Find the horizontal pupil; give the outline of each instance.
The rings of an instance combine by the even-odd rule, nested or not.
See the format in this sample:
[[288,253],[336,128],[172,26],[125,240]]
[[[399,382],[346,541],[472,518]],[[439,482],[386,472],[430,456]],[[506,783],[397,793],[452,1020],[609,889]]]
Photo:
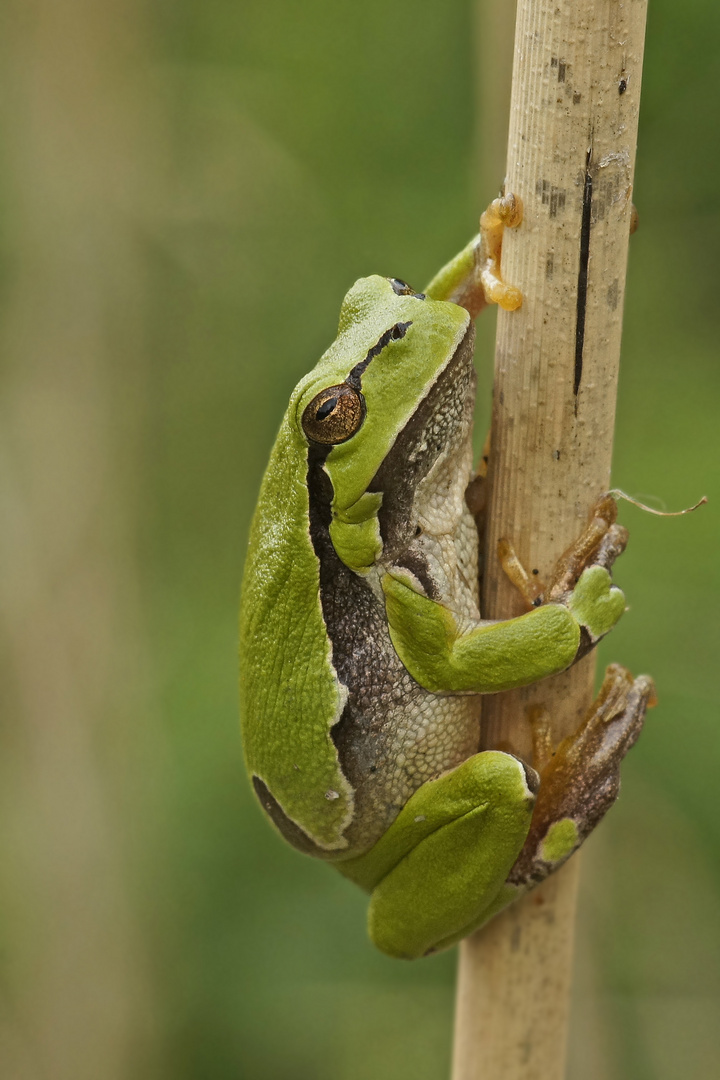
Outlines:
[[326,400],[318,409],[316,413],[316,420],[321,421],[328,417],[333,412],[338,402],[337,396]]

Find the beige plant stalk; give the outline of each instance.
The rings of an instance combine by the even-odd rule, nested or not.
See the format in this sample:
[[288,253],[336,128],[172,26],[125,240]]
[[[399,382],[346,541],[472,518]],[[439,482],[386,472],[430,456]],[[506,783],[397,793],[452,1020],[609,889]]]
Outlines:
[[[503,276],[523,291],[522,309],[498,314],[490,475],[490,527],[483,613],[489,618],[521,614],[521,599],[499,568],[496,545],[502,536],[512,540],[524,565],[547,577],[557,557],[583,528],[590,506],[609,485],[646,13],[646,0],[518,0],[506,185],[524,201],[523,226],[506,234],[503,252]],[[554,877],[461,946],[453,1072],[453,1080],[560,1080],[564,1077],[578,864],[577,857]],[[484,706],[484,745],[510,744],[523,758],[532,759],[526,706],[541,701],[551,710],[556,741],[574,729],[593,695],[594,659],[591,655],[567,673],[536,686],[486,699]]]

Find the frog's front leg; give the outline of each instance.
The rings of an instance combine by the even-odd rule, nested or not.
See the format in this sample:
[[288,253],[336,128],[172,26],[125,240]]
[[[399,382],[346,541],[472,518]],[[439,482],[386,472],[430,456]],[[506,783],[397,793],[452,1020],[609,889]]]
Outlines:
[[[435,694],[492,693],[525,686],[568,668],[614,626],[625,609],[624,593],[612,584],[606,564],[595,561],[583,570],[574,586],[520,616],[502,621],[472,621],[426,595],[420,582],[404,567],[391,568],[382,579],[389,633],[396,652],[411,675],[425,689]],[[606,554],[602,543],[598,553]]]
[[525,686],[568,668],[614,626],[625,609],[624,593],[612,584],[609,571],[616,557],[624,550],[628,533],[615,524],[616,503],[606,495],[594,505],[587,528],[559,560],[551,585],[543,597],[526,595],[532,610],[515,618],[498,621],[472,621],[453,611],[449,606],[428,596],[420,581],[404,567],[390,567],[382,580],[389,632],[395,650],[410,674],[425,689],[436,694],[491,693]]
[[538,782],[537,774],[515,757],[496,750],[477,754],[449,772],[422,785],[406,804],[392,825],[367,854],[335,864],[343,874],[372,893],[369,911],[369,935],[383,952],[401,958],[417,958],[455,942],[484,920],[484,913],[506,887],[505,883],[522,849],[530,825]]

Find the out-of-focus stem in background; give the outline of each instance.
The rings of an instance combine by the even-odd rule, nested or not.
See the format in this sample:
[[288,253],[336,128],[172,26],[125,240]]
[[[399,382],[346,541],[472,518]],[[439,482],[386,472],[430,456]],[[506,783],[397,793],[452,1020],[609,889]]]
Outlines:
[[3,510],[0,598],[3,653],[7,655],[0,757],[0,793],[4,975],[0,1073],[29,1080],[110,1080],[146,1074],[151,991],[139,940],[127,865],[128,792],[136,747],[147,737],[142,631],[138,616],[134,505],[138,483],[139,383],[143,376],[142,269],[134,239],[149,158],[139,82],[140,12],[127,0],[12,3],[3,15],[3,182],[4,186],[0,486]]
[[476,118],[475,165],[474,171],[478,205],[482,207],[498,194],[503,185],[507,150],[507,137],[510,106],[513,50],[516,6],[514,2],[497,3],[492,0],[476,0],[474,7]]

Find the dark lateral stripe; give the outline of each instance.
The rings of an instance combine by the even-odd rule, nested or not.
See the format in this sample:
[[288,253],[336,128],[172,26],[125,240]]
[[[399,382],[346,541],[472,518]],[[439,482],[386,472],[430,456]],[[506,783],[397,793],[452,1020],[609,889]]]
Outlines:
[[311,444],[308,449],[308,467],[306,480],[309,500],[309,526],[311,541],[317,557],[320,561],[328,555],[329,529],[332,518],[331,505],[334,493],[332,483],[324,469],[325,461],[333,446],[323,446]]
[[327,857],[327,852],[320,848],[304,830],[287,816],[265,783],[258,776],[252,775],[252,782],[256,795],[264,810],[287,841],[301,851],[310,855],[322,857]]
[[409,321],[405,323],[397,323],[382,335],[378,341],[368,352],[365,358],[353,367],[345,382],[358,392],[361,390],[361,376],[371,362],[391,341],[402,339],[413,322]]

